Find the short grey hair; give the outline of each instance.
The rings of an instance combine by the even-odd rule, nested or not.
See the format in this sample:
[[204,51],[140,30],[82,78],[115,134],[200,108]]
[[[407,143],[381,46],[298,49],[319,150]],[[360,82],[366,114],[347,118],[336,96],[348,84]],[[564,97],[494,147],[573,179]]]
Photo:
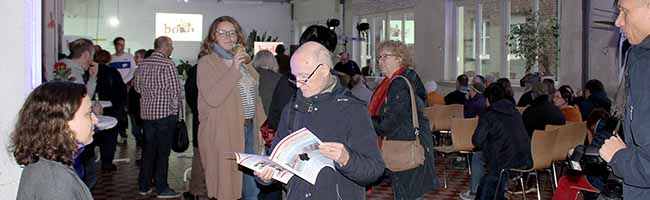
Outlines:
[[278,65],[277,61],[272,52],[271,52],[267,50],[263,50],[254,55],[253,66],[256,68],[266,69],[271,71],[278,72]]

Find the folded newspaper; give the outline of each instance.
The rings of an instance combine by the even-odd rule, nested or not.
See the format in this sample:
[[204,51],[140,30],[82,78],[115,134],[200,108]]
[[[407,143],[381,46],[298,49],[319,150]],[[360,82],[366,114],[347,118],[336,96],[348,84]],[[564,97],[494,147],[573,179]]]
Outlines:
[[278,143],[269,157],[260,155],[241,153],[235,153],[237,163],[256,172],[261,172],[264,167],[270,167],[274,169],[273,175],[273,179],[281,182],[287,184],[290,179],[295,175],[314,185],[318,174],[323,168],[328,167],[335,169],[333,160],[326,158],[319,153],[319,146],[322,142],[307,128],[303,128],[287,136]]

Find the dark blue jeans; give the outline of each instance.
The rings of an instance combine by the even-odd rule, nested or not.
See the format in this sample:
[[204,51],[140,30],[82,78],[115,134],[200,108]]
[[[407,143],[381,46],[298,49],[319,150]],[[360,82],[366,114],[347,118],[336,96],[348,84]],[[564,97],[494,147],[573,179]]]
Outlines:
[[144,120],[143,124],[144,126],[144,145],[142,149],[142,164],[139,175],[139,187],[140,191],[148,191],[150,181],[153,177],[155,178],[156,188],[157,192],[163,192],[169,190],[167,179],[168,175],[168,162],[171,149],[173,134],[176,128],[177,115],[171,115],[167,117],[155,120]]
[[109,167],[114,159],[116,150],[117,141],[117,137],[118,133],[116,128],[109,129],[97,132],[94,136],[95,139],[94,143],[100,148],[100,154],[101,164],[102,168]]
[[[487,175],[481,177],[479,186],[478,187],[476,197],[475,199],[480,200],[490,200],[497,199],[501,200],[505,198],[504,194],[508,184],[509,174],[509,170],[504,170],[503,174],[499,182],[499,173],[502,172],[498,169],[489,169]],[[498,190],[496,189],[498,184]],[[497,196],[495,199],[495,195]],[[490,168],[490,166],[487,167]]]

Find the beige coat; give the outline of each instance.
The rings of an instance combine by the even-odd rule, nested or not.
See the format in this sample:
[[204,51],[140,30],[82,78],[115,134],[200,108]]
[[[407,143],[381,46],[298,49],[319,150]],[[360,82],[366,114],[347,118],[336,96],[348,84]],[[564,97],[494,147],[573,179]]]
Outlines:
[[[238,168],[233,155],[229,152],[244,152],[244,113],[239,92],[238,81],[242,77],[238,68],[227,66],[222,59],[215,54],[210,54],[202,57],[198,62],[197,75],[197,83],[199,91],[198,106],[200,123],[198,137],[200,155],[206,178],[206,184],[209,197],[221,200],[231,200],[241,198],[242,186],[242,172]],[[255,146],[255,152],[262,153],[264,148],[259,128],[266,117],[258,94],[256,105],[256,116],[254,120]],[[251,65],[246,65],[246,69],[254,79],[259,80],[259,75]]]

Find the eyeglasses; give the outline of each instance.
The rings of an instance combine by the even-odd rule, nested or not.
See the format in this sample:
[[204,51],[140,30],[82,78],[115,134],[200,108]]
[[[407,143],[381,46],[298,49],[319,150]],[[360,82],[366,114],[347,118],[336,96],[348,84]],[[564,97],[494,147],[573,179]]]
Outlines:
[[377,61],[379,61],[383,59],[388,57],[389,56],[398,56],[394,54],[383,54],[385,55],[381,55],[377,56]]
[[218,37],[223,38],[236,38],[237,36],[237,32],[235,30],[231,31],[218,30],[217,33]]
[[308,80],[312,77],[319,68],[321,65],[325,65],[324,64],[320,64],[307,76],[308,77],[302,80],[299,80],[297,76],[296,79],[297,80],[293,80],[289,79],[289,83],[290,82],[294,84],[297,85],[297,83],[298,81],[302,83],[303,84],[307,84]]

